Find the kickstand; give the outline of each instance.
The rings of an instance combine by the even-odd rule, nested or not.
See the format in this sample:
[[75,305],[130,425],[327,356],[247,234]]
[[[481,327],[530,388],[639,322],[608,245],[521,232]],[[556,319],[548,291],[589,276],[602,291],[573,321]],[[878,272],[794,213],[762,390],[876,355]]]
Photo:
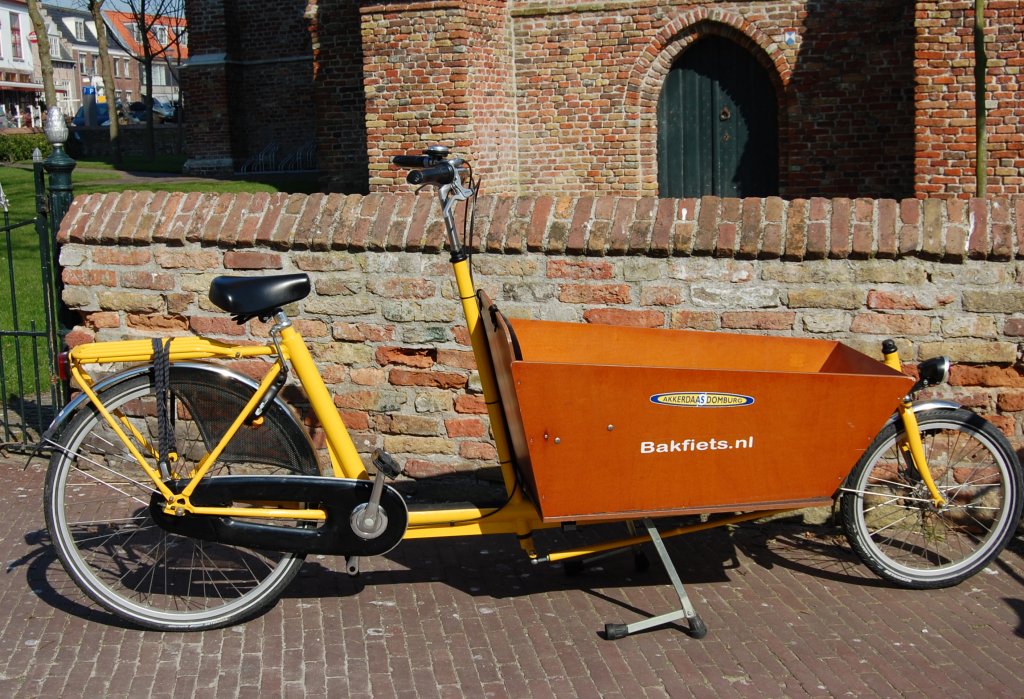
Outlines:
[[643,524],[654,545],[659,557],[669,576],[679,598],[681,607],[679,610],[656,616],[630,624],[618,624],[610,623],[605,625],[605,637],[610,640],[622,638],[630,634],[684,619],[688,622],[688,636],[699,639],[707,635],[707,627],[692,606],[681,580],[656,527],[650,518],[644,518]]

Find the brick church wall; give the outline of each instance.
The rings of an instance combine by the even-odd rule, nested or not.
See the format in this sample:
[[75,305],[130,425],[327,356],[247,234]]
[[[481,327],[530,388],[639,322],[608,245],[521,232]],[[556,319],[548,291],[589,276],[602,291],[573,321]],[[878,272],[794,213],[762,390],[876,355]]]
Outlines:
[[[927,196],[966,196],[974,193],[975,143],[975,91],[973,33],[973,2],[933,2],[917,2],[918,43],[915,58],[917,116],[916,121],[917,146],[915,192]],[[1020,79],[1024,63],[1024,5],[1016,0],[989,0],[986,4],[986,52],[988,59],[987,99],[989,106],[987,121],[988,159],[988,194],[995,196],[1024,194],[1024,85]]]
[[[695,40],[708,35],[724,36],[746,48],[771,75],[779,102],[780,188],[781,196],[968,197],[974,192],[973,49],[971,0],[851,0],[840,4],[791,0],[674,3],[662,0],[530,1],[430,0],[368,3],[340,0],[278,3],[188,0],[193,66],[185,71],[185,92],[191,108],[216,118],[191,121],[188,148],[194,159],[228,157],[236,164],[271,140],[315,139],[328,191],[391,191],[403,187],[399,174],[388,166],[389,156],[439,141],[454,147],[476,163],[491,192],[657,193],[656,106],[661,85],[674,60]],[[1017,1],[988,0],[990,192],[1002,196],[1023,193],[1024,101],[1019,75],[1024,45],[1024,11]],[[307,52],[312,65],[273,62]],[[223,51],[230,59],[226,65],[208,59]]]
[[384,3],[362,7],[362,21],[367,124],[367,148],[370,172],[369,183],[374,190],[405,185],[401,174],[389,165],[393,155],[419,151],[432,143],[444,143],[472,161],[488,179],[488,191],[499,192],[514,189],[516,165],[514,100],[508,17],[504,1],[464,2],[439,1],[419,4]]
[[301,2],[287,0],[258,6],[241,0],[213,3],[189,0],[186,6],[190,36],[190,62],[182,72],[184,98],[189,115],[186,140],[187,170],[196,174],[233,172],[260,154],[280,162],[315,142],[316,110],[313,99],[313,63],[310,37]]

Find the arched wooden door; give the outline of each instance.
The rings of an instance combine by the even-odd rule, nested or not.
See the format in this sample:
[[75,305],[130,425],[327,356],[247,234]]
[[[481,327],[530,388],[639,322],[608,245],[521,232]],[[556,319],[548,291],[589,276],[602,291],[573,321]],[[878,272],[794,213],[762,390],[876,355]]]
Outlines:
[[706,195],[737,197],[778,195],[778,145],[777,100],[769,75],[743,47],[726,39],[714,36],[698,40],[681,55],[665,80],[658,105],[658,165],[659,192],[661,197],[695,197]]

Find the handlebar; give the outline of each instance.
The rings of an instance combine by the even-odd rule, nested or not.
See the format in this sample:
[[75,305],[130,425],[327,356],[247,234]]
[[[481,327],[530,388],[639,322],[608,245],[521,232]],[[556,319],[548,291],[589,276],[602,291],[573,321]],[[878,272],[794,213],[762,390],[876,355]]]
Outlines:
[[449,184],[454,180],[455,174],[455,168],[451,163],[443,162],[440,164],[419,170],[414,170],[409,172],[406,178],[407,182],[412,185],[431,184],[444,185]]
[[441,145],[432,145],[425,149],[422,155],[400,155],[392,157],[392,163],[397,166],[413,168],[406,176],[406,182],[414,186],[429,185],[436,186],[453,261],[466,259],[457,233],[454,210],[458,202],[468,200],[477,194],[471,166],[461,158],[449,158],[449,148]]
[[399,155],[393,157],[392,161],[395,166],[406,167],[423,168],[428,167],[437,162],[436,158],[426,155]]

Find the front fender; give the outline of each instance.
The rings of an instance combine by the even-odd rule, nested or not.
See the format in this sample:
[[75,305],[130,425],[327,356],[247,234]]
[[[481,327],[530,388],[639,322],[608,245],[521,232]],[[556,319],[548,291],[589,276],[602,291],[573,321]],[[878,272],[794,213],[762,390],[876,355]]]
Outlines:
[[[955,410],[961,408],[961,405],[953,401],[934,399],[928,400],[914,401],[911,406],[911,410],[916,414],[922,412],[932,410]],[[899,421],[899,413],[895,412],[889,418],[882,429]]]

